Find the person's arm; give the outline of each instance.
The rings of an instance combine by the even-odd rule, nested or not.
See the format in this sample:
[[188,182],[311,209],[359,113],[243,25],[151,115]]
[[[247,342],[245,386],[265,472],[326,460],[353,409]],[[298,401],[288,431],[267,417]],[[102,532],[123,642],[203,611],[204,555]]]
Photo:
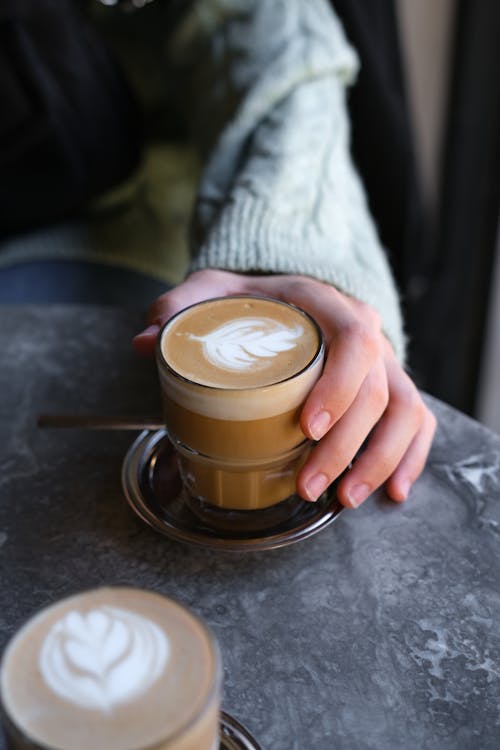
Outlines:
[[[425,464],[437,423],[403,368],[404,338],[396,290],[349,152],[349,126],[345,101],[346,87],[354,80],[358,62],[326,0],[199,0],[181,32],[180,47],[190,59],[189,87],[183,89],[191,114],[195,137],[205,163],[195,210],[192,240],[193,260],[187,280],[155,301],[149,312],[149,327],[134,339],[137,352],[151,353],[159,327],[177,311],[202,299],[230,294],[264,294],[297,304],[318,320],[326,337],[327,355],[324,372],[307,399],[300,417],[303,432],[318,443],[298,475],[297,488],[303,498],[314,501],[332,481],[341,476],[336,494],[347,507],[356,507],[383,483],[391,499],[403,501]],[[347,470],[362,445],[364,451]]]
[[262,272],[306,275],[328,282],[341,291],[371,305],[380,315],[383,328],[401,361],[404,355],[404,338],[397,294],[349,149],[349,125],[346,103],[348,88],[355,80],[359,62],[327,0],[264,0],[199,0],[177,34],[178,46],[185,58],[181,80],[185,107],[193,136],[205,162],[193,219],[191,270],[217,268],[242,272]]

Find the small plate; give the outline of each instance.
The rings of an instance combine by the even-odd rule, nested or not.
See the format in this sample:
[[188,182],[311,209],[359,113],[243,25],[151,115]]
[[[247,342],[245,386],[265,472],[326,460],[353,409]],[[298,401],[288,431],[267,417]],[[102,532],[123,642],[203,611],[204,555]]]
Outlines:
[[152,431],[145,430],[136,439],[125,456],[122,469],[122,484],[127,501],[136,514],[155,530],[178,541],[209,548],[242,551],[256,551],[273,549],[289,545],[312,536],[332,523],[343,509],[335,495],[335,490],[332,486],[314,503],[304,502],[291,518],[269,529],[258,531],[221,531],[205,526],[189,508],[183,499],[174,450],[164,430]]
[[219,750],[261,750],[260,746],[253,738],[244,727],[231,716],[225,712],[221,712],[220,727],[220,733],[221,733]]

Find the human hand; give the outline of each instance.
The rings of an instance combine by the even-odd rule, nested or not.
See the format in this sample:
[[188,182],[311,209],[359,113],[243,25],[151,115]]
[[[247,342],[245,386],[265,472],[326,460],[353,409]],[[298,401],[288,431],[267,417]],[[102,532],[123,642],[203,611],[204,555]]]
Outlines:
[[[318,442],[297,477],[297,490],[304,499],[314,501],[339,476],[337,495],[343,506],[356,508],[377,488],[384,485],[388,496],[395,501],[405,500],[413,484],[424,468],[436,427],[436,420],[423,401],[415,385],[398,362],[390,344],[383,334],[377,313],[369,306],[343,294],[327,283],[301,276],[252,276],[216,270],[204,270],[193,273],[179,286],[159,297],[150,308],[148,316],[149,327],[133,339],[134,348],[141,354],[152,355],[160,326],[184,307],[208,298],[236,294],[253,294],[269,296],[294,304],[308,312],[319,324],[323,331],[327,353],[324,370],[308,397],[301,413],[301,427],[306,436]],[[353,462],[362,445],[364,449]]]

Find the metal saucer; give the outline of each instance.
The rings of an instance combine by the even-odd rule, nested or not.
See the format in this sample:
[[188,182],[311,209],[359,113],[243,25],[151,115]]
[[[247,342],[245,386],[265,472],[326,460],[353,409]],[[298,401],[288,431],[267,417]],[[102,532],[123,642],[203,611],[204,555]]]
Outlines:
[[220,741],[219,750],[261,750],[260,746],[244,727],[231,716],[225,712],[221,712],[220,725]]
[[291,518],[272,528],[258,532],[216,530],[204,525],[188,507],[182,497],[175,453],[164,430],[153,431],[145,430],[136,439],[125,456],[122,469],[122,485],[127,501],[132,509],[143,521],[162,534],[178,541],[208,548],[241,551],[256,551],[274,549],[289,545],[312,536],[332,523],[343,509],[336,499],[334,488],[330,488],[314,503],[305,502]]

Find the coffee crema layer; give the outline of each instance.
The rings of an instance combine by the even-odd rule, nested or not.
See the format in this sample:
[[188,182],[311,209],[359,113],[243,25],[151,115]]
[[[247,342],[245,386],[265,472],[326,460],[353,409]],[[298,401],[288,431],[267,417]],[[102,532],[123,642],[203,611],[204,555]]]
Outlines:
[[61,601],[43,610],[29,621],[9,643],[2,661],[0,692],[3,710],[7,718],[12,748],[42,747],[76,750],[103,748],[110,750],[168,749],[177,750],[210,750],[217,745],[220,686],[220,666],[217,649],[212,638],[200,621],[180,605],[161,595],[133,588],[111,587],[86,592]]
[[187,308],[167,323],[161,338],[161,350],[166,363],[179,375],[198,384],[224,389],[259,388],[286,380],[304,369],[315,355],[320,344],[317,327],[310,317],[293,306],[267,298],[240,296],[210,300]]

